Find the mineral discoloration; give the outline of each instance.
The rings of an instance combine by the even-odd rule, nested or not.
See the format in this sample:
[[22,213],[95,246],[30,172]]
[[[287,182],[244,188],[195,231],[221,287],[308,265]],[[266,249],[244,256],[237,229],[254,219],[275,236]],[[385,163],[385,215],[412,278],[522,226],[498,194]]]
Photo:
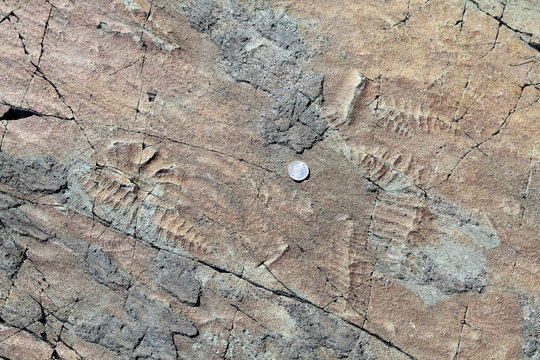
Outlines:
[[323,85],[324,77],[315,73],[305,72],[300,65],[301,61],[314,55],[299,37],[295,21],[287,14],[276,15],[272,9],[264,5],[247,6],[235,1],[231,3],[231,10],[222,7],[219,3],[212,0],[206,0],[187,3],[184,8],[191,24],[200,31],[206,33],[219,48],[223,56],[222,65],[226,73],[240,83],[246,83],[266,93],[272,98],[273,106],[259,119],[259,134],[266,144],[277,144],[286,145],[295,151],[300,153],[311,147],[320,140],[328,127],[326,120],[320,114],[319,107],[323,102]]
[[524,335],[523,351],[527,359],[535,360],[540,358],[540,309],[532,300],[522,299],[523,323],[523,337]]
[[149,299],[145,293],[137,289],[133,288],[129,290],[125,306],[126,312],[134,318],[145,324],[153,329],[157,329],[158,333],[166,329],[172,333],[184,335],[192,337],[197,335],[198,331],[191,321],[171,312],[169,308],[164,304],[155,300]]
[[422,195],[417,195],[389,191],[380,195],[374,209],[370,237],[370,245],[378,252],[383,253],[375,267],[376,271],[390,275],[420,295],[427,304],[434,304],[446,294],[461,293],[472,291],[480,293],[489,285],[487,260],[484,251],[497,247],[500,242],[496,232],[487,218],[480,221],[471,213],[443,199],[423,200]]
[[51,158],[35,159],[25,159],[15,158],[6,153],[2,152],[0,155],[0,181],[3,186],[10,186],[29,193],[51,194],[65,189],[66,183],[66,169],[61,165],[55,163]]
[[156,269],[156,276],[155,283],[166,291],[170,293],[180,301],[194,306],[198,305],[201,288],[200,282],[196,277],[194,273],[197,266],[195,262],[164,251],[159,251],[153,259],[154,263],[157,264]]
[[14,240],[3,226],[0,232],[0,239],[1,243],[0,248],[0,269],[4,271],[6,275],[9,279],[13,278],[19,270],[21,265],[24,260],[24,249],[18,244]]
[[117,267],[103,249],[103,248],[96,244],[91,244],[87,251],[86,264],[91,275],[101,284],[115,288],[121,287],[126,288],[129,283],[129,277],[125,272]]

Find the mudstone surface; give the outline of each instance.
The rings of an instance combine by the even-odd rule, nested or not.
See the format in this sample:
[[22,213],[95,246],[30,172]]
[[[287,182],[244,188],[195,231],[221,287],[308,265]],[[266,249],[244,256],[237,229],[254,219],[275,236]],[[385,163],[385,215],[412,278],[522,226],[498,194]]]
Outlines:
[[[14,359],[540,359],[540,4],[533,0],[388,0],[384,1],[260,0],[35,0],[1,0],[0,11],[0,358]],[[309,164],[310,178],[297,184],[287,176],[287,165],[297,159]]]

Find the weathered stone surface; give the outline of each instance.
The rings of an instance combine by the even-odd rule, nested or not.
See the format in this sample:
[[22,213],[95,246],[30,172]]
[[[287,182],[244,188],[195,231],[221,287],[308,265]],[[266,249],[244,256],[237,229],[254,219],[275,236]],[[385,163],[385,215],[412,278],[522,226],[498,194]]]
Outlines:
[[523,320],[523,330],[524,342],[522,348],[525,355],[526,356],[532,359],[540,358],[540,309],[528,300],[522,300]]
[[62,189],[65,185],[65,170],[63,166],[54,163],[51,158],[45,158],[36,160],[15,158],[3,151],[0,155],[0,180],[2,185],[13,187],[19,189],[23,192],[30,193],[42,193],[46,194],[56,192]]
[[86,264],[91,275],[101,284],[115,288],[118,287],[127,287],[129,282],[129,278],[127,274],[116,266],[110,258],[99,245],[93,244],[88,247],[86,258]]
[[12,239],[6,229],[2,228],[0,235],[1,246],[0,247],[0,267],[5,273],[8,278],[13,278],[17,273],[24,260],[24,249]]
[[[40,1],[4,0],[0,6],[0,357],[15,359],[475,359],[540,359],[539,327],[540,299],[540,151],[538,147],[540,102],[540,8],[535,1],[450,0],[363,2],[348,1],[184,0]],[[294,159],[307,163],[311,176],[301,184],[291,181],[286,168]]]
[[191,25],[201,32],[207,33],[223,54],[223,63],[224,71],[240,83],[246,83],[257,89],[269,94],[273,103],[270,110],[260,115],[259,132],[266,144],[284,144],[299,152],[312,147],[314,143],[320,140],[328,127],[326,120],[320,116],[318,105],[323,103],[323,76],[315,73],[307,73],[301,68],[300,61],[314,56],[298,35],[296,22],[286,13],[277,16],[272,9],[265,5],[243,6],[240,2],[232,1],[227,8],[213,0],[189,2],[183,6]]
[[198,305],[201,288],[201,284],[194,274],[196,267],[196,262],[178,256],[161,250],[152,260],[156,267],[156,276],[155,283],[163,289],[173,295],[180,301],[194,306]]

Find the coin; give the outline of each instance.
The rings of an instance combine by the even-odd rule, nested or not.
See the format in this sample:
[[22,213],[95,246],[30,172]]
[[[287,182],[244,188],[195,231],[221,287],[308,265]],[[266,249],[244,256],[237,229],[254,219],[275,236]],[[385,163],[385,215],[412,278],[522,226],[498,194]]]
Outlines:
[[288,173],[290,177],[294,180],[299,182],[304,180],[308,177],[309,173],[309,170],[308,165],[301,161],[294,161],[289,165],[288,169]]

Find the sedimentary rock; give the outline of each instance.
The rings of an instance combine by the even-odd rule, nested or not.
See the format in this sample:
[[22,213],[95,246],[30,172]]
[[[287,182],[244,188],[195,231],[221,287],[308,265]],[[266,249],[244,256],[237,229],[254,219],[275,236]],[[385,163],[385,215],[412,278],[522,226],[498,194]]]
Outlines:
[[[540,358],[539,328],[540,298],[540,210],[539,89],[540,7],[533,1],[451,0],[365,2],[208,0],[39,1],[7,0],[0,2],[0,341],[0,357],[12,359],[415,359]],[[288,178],[287,166],[297,159],[309,165],[310,177],[301,183]]]

